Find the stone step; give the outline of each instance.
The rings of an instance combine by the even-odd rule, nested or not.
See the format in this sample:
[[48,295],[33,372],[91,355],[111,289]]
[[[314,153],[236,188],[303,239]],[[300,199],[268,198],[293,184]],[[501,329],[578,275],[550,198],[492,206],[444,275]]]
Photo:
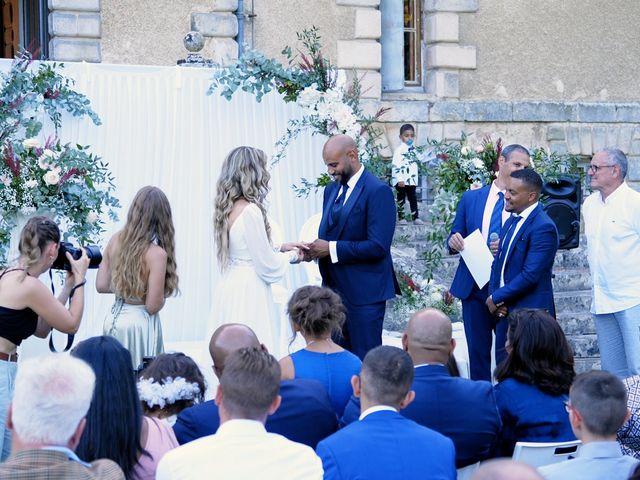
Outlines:
[[567,335],[595,334],[595,326],[592,315],[588,312],[581,312],[577,313],[569,312],[557,312],[557,319],[566,336]]
[[591,298],[591,291],[570,291],[566,292],[556,292],[554,296],[557,314],[564,313],[575,313],[582,314],[590,312]]
[[567,340],[573,350],[575,357],[585,358],[586,357],[594,357],[599,356],[599,350],[597,342],[597,338],[595,334],[586,334],[582,335],[573,335],[567,336]]
[[577,374],[592,370],[600,370],[601,368],[600,357],[574,357],[574,368]]

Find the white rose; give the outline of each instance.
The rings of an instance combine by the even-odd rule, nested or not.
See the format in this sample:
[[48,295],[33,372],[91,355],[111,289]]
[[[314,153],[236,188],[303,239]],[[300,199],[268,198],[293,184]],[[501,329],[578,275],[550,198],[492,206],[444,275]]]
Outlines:
[[483,145],[479,144],[481,145],[477,145],[474,150],[475,150],[476,153],[480,153],[484,152],[484,148]]
[[469,189],[471,190],[475,190],[478,189],[482,187],[482,183],[479,181],[475,181],[470,185]]
[[473,159],[473,165],[478,169],[482,169],[484,166],[483,162],[478,158],[477,157]]
[[86,222],[91,224],[95,223],[98,219],[98,216],[96,212],[92,211],[91,211],[87,214],[86,218]]
[[10,186],[11,180],[11,179],[9,176],[5,175],[0,175],[0,183],[4,184],[6,186]]
[[60,177],[58,173],[54,170],[49,171],[43,175],[43,179],[46,184],[51,185],[56,185],[60,182]]
[[470,152],[470,151],[469,147],[465,145],[461,149],[461,154],[465,156],[469,154]]
[[39,168],[43,169],[44,170],[48,169],[50,164],[48,160],[48,157],[45,157],[44,155],[40,157],[39,156],[38,163]]
[[55,158],[56,156],[55,152],[49,149],[45,149],[42,155],[51,158]]
[[300,106],[305,107],[314,107],[322,99],[323,93],[317,90],[317,87],[314,83],[313,85],[302,90],[298,96],[297,102]]
[[27,149],[40,147],[39,146],[40,144],[38,139],[36,138],[28,138],[30,139],[26,139],[21,143],[23,143],[23,147]]
[[33,179],[25,182],[25,186],[30,189],[31,189],[35,188],[38,184],[38,181],[34,179]]

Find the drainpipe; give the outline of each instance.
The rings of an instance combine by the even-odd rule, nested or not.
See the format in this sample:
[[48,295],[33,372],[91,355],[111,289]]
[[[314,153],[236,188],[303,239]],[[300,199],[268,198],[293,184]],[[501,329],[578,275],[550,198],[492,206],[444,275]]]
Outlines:
[[236,12],[238,23],[238,28],[237,35],[235,39],[238,44],[238,59],[243,55],[244,47],[244,33],[245,21],[244,0],[238,0],[238,6]]
[[382,85],[383,92],[400,90],[404,88],[404,0],[384,0],[380,2],[380,7],[382,23],[381,45],[382,53],[382,65],[381,69]]

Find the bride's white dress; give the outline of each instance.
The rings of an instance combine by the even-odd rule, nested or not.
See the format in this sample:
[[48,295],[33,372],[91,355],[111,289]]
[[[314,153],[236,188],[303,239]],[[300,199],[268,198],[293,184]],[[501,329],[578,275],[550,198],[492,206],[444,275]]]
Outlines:
[[266,345],[272,355],[279,358],[288,354],[286,347],[291,339],[292,333],[288,319],[280,314],[273,300],[271,284],[281,280],[289,264],[289,254],[274,251],[267,237],[261,210],[254,204],[248,204],[236,219],[229,230],[229,264],[218,281],[214,295],[211,314],[210,333],[222,324],[231,323],[240,323],[248,325],[256,334],[260,342]]

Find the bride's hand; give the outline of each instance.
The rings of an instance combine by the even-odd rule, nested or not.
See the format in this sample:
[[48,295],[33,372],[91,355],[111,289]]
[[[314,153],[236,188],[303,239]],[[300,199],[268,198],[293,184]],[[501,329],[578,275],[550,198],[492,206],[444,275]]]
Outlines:
[[305,256],[304,252],[300,249],[293,247],[290,251],[289,255],[290,255],[289,263],[293,264],[297,264],[302,262],[305,258]]
[[301,242],[291,242],[287,243],[283,243],[280,247],[280,251],[283,252],[287,252],[296,249],[302,252],[308,250],[309,248],[307,245]]

